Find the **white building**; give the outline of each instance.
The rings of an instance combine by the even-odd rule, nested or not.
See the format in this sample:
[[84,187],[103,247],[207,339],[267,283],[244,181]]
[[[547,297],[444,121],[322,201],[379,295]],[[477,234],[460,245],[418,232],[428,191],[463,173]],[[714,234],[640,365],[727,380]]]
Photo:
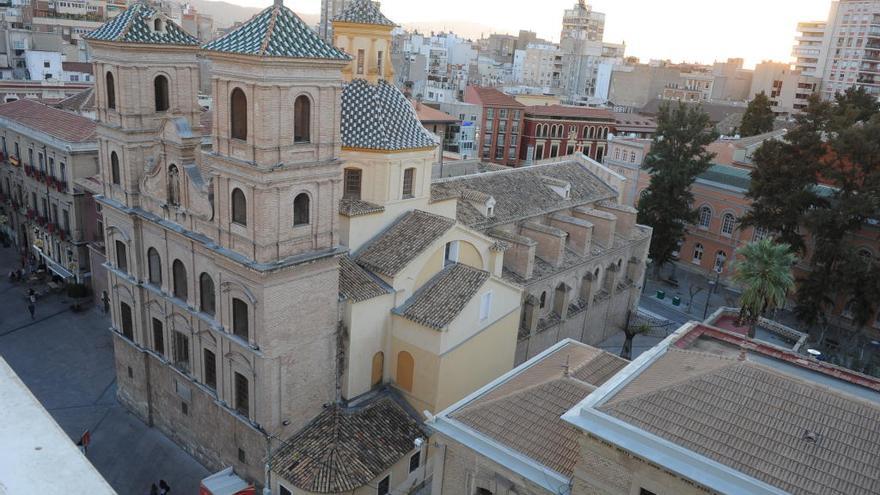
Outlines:
[[29,80],[43,80],[62,81],[62,58],[61,53],[35,50],[28,50],[25,54],[25,62]]
[[829,44],[826,39],[826,21],[813,21],[811,22],[800,22],[797,27],[798,35],[795,39],[795,43],[792,53],[792,68],[800,71],[804,75],[822,78]]
[[841,0],[832,3],[823,40],[823,49],[827,51],[821,73],[823,98],[830,99],[837,93],[854,86],[862,87],[870,94],[880,97],[880,0]]

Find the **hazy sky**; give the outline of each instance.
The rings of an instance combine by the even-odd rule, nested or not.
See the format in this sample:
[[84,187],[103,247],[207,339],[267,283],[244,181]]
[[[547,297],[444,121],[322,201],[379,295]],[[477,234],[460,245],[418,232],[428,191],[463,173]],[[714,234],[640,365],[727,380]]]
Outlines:
[[[765,59],[789,61],[797,22],[805,20],[825,20],[832,0],[588,0],[595,10],[606,13],[605,40],[611,42],[626,41],[628,54],[642,58],[669,58],[676,61],[691,61],[708,62],[729,57],[744,57],[748,66]],[[563,10],[574,6],[575,0],[382,0],[382,10],[390,19],[402,24],[410,22],[431,22],[453,28],[456,22],[480,23],[502,32],[516,33],[520,29],[535,30],[539,36],[558,41]],[[319,13],[320,0],[285,0],[285,4],[298,12]],[[226,0],[239,4],[253,6],[268,6],[271,0]]]

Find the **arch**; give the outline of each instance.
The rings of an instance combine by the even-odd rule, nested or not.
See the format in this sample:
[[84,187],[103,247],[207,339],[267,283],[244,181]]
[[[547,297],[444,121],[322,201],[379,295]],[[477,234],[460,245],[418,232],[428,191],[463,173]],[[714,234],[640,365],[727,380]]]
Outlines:
[[120,169],[118,156],[116,152],[112,151],[110,156],[111,166],[111,180],[113,184],[118,185],[121,183],[120,176]]
[[694,247],[694,251],[692,261],[697,264],[700,264],[704,253],[704,248],[701,243],[697,243]]
[[115,81],[112,73],[108,71],[105,76],[105,77],[107,104],[107,109],[116,109]]
[[371,378],[371,387],[375,387],[381,385],[383,380],[384,368],[384,354],[381,350],[374,355],[372,359]]
[[343,199],[361,200],[361,196],[362,170],[355,168],[346,168],[344,171],[344,182]]
[[699,215],[698,226],[702,228],[709,228],[711,221],[713,213],[711,207],[707,205],[702,205],[699,210]]
[[163,31],[164,27],[163,22],[161,18],[157,17],[158,18],[154,19],[153,25],[154,31]]
[[307,95],[299,95],[294,102],[294,143],[310,143],[311,110],[311,101]]
[[183,263],[178,258],[172,263],[173,293],[174,296],[183,300],[187,300],[188,293],[187,276],[186,269]]
[[408,392],[412,392],[413,384],[414,360],[411,354],[405,351],[401,351],[398,355],[397,360],[397,383],[400,388]]
[[251,305],[256,305],[258,301],[255,296],[249,288],[239,282],[235,281],[225,281],[221,283],[221,288],[222,292],[226,293],[234,291],[239,293],[249,301]]
[[234,88],[230,96],[230,127],[231,137],[234,139],[247,140],[248,134],[248,124],[247,120],[248,116],[247,98],[244,92],[241,88]]
[[216,296],[214,283],[212,278],[208,273],[204,272],[199,276],[199,285],[200,311],[213,316],[216,310]]
[[232,218],[232,222],[243,226],[247,226],[247,201],[245,195],[241,189],[235,188],[232,192],[231,196]]
[[736,219],[734,215],[730,213],[725,213],[722,218],[721,234],[731,235],[735,229],[736,223]]
[[148,266],[148,282],[160,287],[162,284],[162,279],[161,258],[156,248],[150,247],[147,252]]
[[295,226],[306,225],[310,223],[310,196],[306,193],[300,193],[295,198],[293,204],[293,219],[294,217],[293,225]]
[[[154,78],[154,96],[155,112],[163,112],[168,110],[170,106],[169,87],[169,83],[168,78],[163,75],[159,75]],[[161,22],[158,18],[156,22]]]
[[416,168],[411,167],[404,170],[403,178],[403,182],[402,199],[409,199],[414,197],[414,191]]
[[180,206],[180,178],[179,171],[176,165],[173,164],[168,167],[168,178],[167,201],[169,205],[176,206]]

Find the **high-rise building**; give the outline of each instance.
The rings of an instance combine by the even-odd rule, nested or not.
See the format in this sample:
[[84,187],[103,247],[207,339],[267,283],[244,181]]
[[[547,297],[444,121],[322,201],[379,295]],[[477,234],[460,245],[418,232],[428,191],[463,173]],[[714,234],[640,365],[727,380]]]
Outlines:
[[605,18],[605,14],[593,11],[591,6],[586,4],[585,0],[578,0],[578,3],[571,9],[565,10],[563,18],[563,25],[560,40],[560,44],[566,47],[567,43],[572,42],[576,43],[580,41],[603,41]]
[[322,39],[329,43],[333,43],[333,29],[332,22],[335,17],[343,13],[351,0],[321,0],[321,9],[318,33]]
[[828,44],[825,39],[826,35],[826,21],[812,21],[810,22],[799,22],[797,27],[798,35],[795,39],[795,43],[792,53],[792,68],[799,71],[804,75],[822,78],[827,54]]
[[611,61],[623,62],[625,45],[612,44],[603,42],[605,14],[595,11],[584,0],[580,0],[573,8],[565,10],[563,17],[562,28],[559,47],[562,54],[563,73],[561,79],[561,87],[568,103],[578,103],[583,99],[595,96],[599,69],[602,64]]

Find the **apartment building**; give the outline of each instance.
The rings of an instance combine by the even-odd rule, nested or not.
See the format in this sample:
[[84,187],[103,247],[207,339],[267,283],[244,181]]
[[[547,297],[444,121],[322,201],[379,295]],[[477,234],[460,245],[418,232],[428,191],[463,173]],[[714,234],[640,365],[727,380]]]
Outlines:
[[824,98],[830,99],[837,93],[854,86],[862,87],[870,94],[880,97],[880,29],[880,0],[841,0],[833,2],[826,22],[823,42],[824,56],[824,65],[818,73],[822,78],[821,90]]
[[804,75],[823,79],[825,65],[830,41],[826,39],[827,25],[825,21],[811,21],[809,22],[799,22],[797,26],[798,34],[795,39],[795,44],[792,51],[792,69],[799,71]]
[[608,110],[583,107],[556,105],[526,106],[520,152],[520,157],[523,163],[530,164],[537,161],[582,153],[588,157],[601,163],[605,154],[607,137],[615,132],[614,126],[615,120],[614,115]]
[[817,77],[805,75],[801,71],[791,69],[790,64],[774,62],[762,62],[756,66],[752,80],[751,93],[755,95],[762,92],[770,99],[771,106],[775,114],[780,117],[786,117],[798,114],[807,106],[809,97],[814,93],[819,92],[822,81]]
[[477,86],[470,86],[466,88],[464,102],[477,105],[481,108],[482,118],[478,128],[479,138],[480,156],[483,160],[511,166],[516,166],[519,162],[519,150],[520,136],[522,132],[525,106],[518,102],[512,97],[503,93],[497,89]]

